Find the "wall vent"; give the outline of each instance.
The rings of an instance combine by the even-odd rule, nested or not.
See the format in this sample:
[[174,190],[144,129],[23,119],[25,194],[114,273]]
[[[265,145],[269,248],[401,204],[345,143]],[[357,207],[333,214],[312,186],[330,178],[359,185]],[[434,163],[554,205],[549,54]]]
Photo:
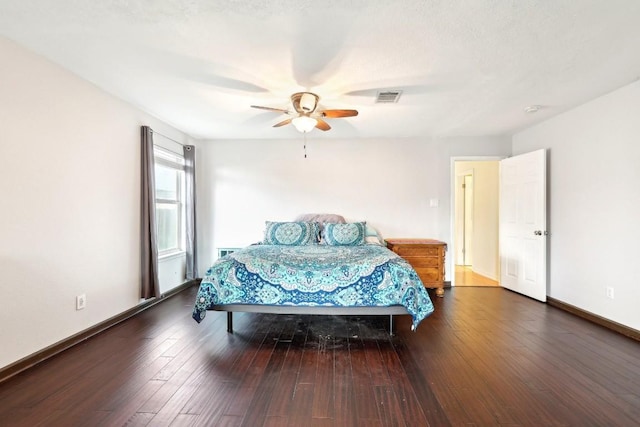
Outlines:
[[376,103],[397,103],[402,93],[402,90],[387,90],[383,91],[377,91]]

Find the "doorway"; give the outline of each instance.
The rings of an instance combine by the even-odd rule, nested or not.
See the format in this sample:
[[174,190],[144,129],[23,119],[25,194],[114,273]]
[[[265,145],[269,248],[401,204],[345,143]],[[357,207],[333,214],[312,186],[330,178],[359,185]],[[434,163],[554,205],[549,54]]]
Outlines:
[[452,159],[452,191],[453,205],[452,221],[453,227],[452,262],[455,273],[451,284],[455,286],[499,286],[499,191],[499,158],[481,158],[459,159]]
[[474,205],[473,176],[473,169],[469,169],[456,174],[456,192],[455,196],[456,204],[456,211],[455,222],[456,226],[455,237],[456,243],[455,266],[471,266],[473,257],[473,224],[474,214],[473,209]]

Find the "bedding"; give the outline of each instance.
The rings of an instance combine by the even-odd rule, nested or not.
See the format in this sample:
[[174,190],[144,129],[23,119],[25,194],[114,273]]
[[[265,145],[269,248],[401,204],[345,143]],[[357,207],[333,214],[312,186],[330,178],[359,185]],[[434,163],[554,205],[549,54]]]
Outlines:
[[319,239],[320,228],[318,223],[314,222],[279,222],[265,221],[265,234],[263,243],[273,245],[303,245],[316,244]]
[[434,310],[431,300],[415,271],[406,261],[383,246],[367,244],[352,246],[294,245],[253,245],[230,254],[218,260],[207,272],[200,285],[192,315],[198,323],[204,319],[207,311],[221,306],[237,304],[267,306],[328,307],[392,307],[403,306],[413,319],[413,329]]
[[355,223],[344,223],[340,224],[334,223],[328,223],[324,224],[321,243],[323,244],[335,246],[353,246],[365,244],[365,222],[357,222]]

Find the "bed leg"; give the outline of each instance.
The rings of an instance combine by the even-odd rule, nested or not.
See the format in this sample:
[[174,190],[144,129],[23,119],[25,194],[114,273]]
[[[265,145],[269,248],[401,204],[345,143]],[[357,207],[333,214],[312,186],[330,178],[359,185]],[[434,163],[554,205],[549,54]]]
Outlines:
[[229,333],[233,333],[233,312],[229,312],[231,311],[227,312],[227,332]]
[[393,319],[393,315],[390,315],[390,325],[389,332],[390,336],[393,336],[394,334],[393,330],[394,326]]

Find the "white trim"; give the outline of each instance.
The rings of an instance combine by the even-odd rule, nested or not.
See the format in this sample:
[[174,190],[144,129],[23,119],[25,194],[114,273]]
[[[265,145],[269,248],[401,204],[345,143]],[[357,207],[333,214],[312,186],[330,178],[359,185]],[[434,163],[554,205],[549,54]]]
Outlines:
[[178,258],[186,256],[186,251],[182,250],[170,250],[172,251],[167,251],[167,253],[161,254],[158,255],[158,261],[164,261],[166,260]]
[[[167,204],[171,204],[180,205],[181,203],[179,199],[168,199],[156,198],[156,203]],[[178,193],[180,196],[180,192],[178,189]]]
[[185,167],[185,162],[184,158],[179,155],[172,153],[168,155],[163,152],[167,151],[159,147],[154,147],[154,156],[155,164],[165,166],[163,167],[171,168],[184,171]]
[[[154,141],[154,150],[158,148],[160,149],[164,152],[163,154],[183,157],[184,155],[184,146],[178,143],[176,143],[180,148],[174,150],[173,147],[169,147],[160,142],[158,142]],[[174,142],[176,141],[171,141]]]
[[[450,246],[447,251],[451,254],[455,254],[455,176],[455,161],[499,161],[510,156],[452,156],[450,159],[450,204],[451,208],[450,213]],[[452,255],[449,262],[451,266],[450,281],[452,287],[455,287],[455,263]]]

